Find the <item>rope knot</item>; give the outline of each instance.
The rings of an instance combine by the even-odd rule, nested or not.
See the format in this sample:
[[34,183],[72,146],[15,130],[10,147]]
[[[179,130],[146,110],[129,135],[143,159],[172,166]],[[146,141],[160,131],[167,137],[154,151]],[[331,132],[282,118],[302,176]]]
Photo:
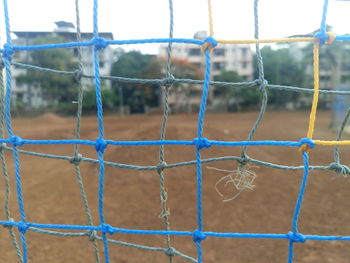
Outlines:
[[107,224],[101,224],[101,232],[111,234],[109,235],[113,235],[115,232],[115,231],[111,225]]
[[79,165],[82,160],[82,154],[79,153],[77,154],[70,159],[70,163],[76,165],[76,166]]
[[[169,216],[170,215],[170,211],[166,209],[165,209],[161,211],[159,215],[159,218],[164,218]],[[163,199],[162,201],[164,202]]]
[[331,44],[335,41],[336,35],[332,32],[320,33],[322,32],[318,32],[313,36],[318,39],[320,43],[320,45],[327,44]]
[[6,43],[4,44],[3,57],[6,59],[10,61],[12,58],[13,52],[14,54],[14,50],[13,48],[10,44]]
[[97,234],[95,230],[90,230],[92,231],[87,231],[86,234],[89,238],[89,241],[93,242],[94,241],[97,239]]
[[168,164],[164,161],[160,161],[162,162],[158,163],[156,167],[158,174],[160,174],[164,169],[167,165]]
[[203,52],[207,50],[205,49],[209,49],[211,51],[216,47],[218,43],[217,42],[213,37],[210,36],[204,39],[204,43],[201,48]]
[[29,228],[29,225],[26,223],[22,221],[21,220],[18,224],[18,231],[22,233],[23,234],[25,234]]
[[169,247],[168,249],[164,251],[167,256],[173,257],[175,255],[175,251],[173,247]]
[[80,69],[76,69],[78,70],[75,70],[74,75],[74,80],[77,84],[78,83],[81,81],[83,73]]
[[98,38],[93,38],[93,43],[95,47],[96,50],[100,50],[106,48],[108,45],[107,41],[104,38],[100,37],[96,37]]
[[350,168],[348,166],[344,165],[343,165],[339,163],[334,162],[329,165],[329,168],[335,171],[338,175],[342,175],[344,177],[348,177],[346,176],[350,174]]
[[294,242],[304,243],[306,242],[306,238],[302,235],[303,234],[290,232],[287,234],[289,239]]
[[260,92],[261,91],[263,91],[268,85],[268,81],[265,79],[260,79],[256,80],[257,85],[259,85]]
[[10,139],[11,144],[15,147],[19,146],[23,146],[24,144],[23,140],[18,136],[12,136]]
[[104,152],[108,144],[107,143],[103,138],[97,138],[96,142],[95,143],[95,148],[97,152],[105,153]]
[[242,154],[239,160],[238,159],[239,164],[244,166],[245,164],[246,166],[249,161],[249,158],[246,154]]
[[163,79],[161,84],[163,85],[161,86],[170,87],[174,84],[175,80],[175,78],[171,73],[170,75]]
[[196,230],[193,233],[193,241],[197,243],[200,243],[201,241],[206,239],[206,236],[202,231]]
[[312,139],[308,138],[304,138],[299,141],[300,145],[299,151],[301,152],[305,151],[309,152],[310,148],[315,148],[315,144]]
[[193,142],[197,147],[200,150],[204,148],[210,148],[211,146],[211,144],[209,140],[205,138],[195,138],[193,141]]

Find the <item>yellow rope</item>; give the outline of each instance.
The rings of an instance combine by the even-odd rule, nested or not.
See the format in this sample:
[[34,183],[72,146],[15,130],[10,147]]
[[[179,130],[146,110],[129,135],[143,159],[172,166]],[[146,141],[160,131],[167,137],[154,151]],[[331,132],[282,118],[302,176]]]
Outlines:
[[[294,38],[265,39],[238,40],[217,40],[218,43],[223,44],[246,44],[269,43],[278,43],[301,42],[314,42],[313,50],[314,70],[314,91],[312,105],[310,115],[309,125],[307,134],[307,138],[312,139],[314,132],[318,102],[319,98],[319,53],[320,43],[318,38],[310,37],[296,37]],[[350,140],[336,141],[313,140],[316,145],[324,145],[333,146],[350,145]],[[331,44],[335,40],[336,36],[333,32],[327,32],[328,37],[329,35],[329,40],[326,41],[327,44]],[[211,4],[211,0],[208,0],[209,8],[209,19],[210,23],[211,35],[213,34],[212,29]],[[300,153],[301,152],[305,151],[309,152],[310,148],[306,143],[299,148]]]
[[314,131],[316,116],[318,102],[319,92],[319,41],[315,41],[313,50],[314,68],[314,92],[311,111],[310,116],[309,127],[307,135],[308,138],[312,139]]
[[268,39],[260,39],[240,40],[217,40],[218,43],[225,44],[248,44],[275,43],[281,43],[300,42],[312,42],[316,40],[317,40],[317,38],[311,37],[296,37],[294,38],[288,38]]
[[[312,139],[314,132],[314,131],[317,109],[319,94],[319,42],[317,39],[314,43],[313,50],[314,71],[314,91],[312,105],[310,115],[309,126],[307,136],[307,138]],[[309,152],[310,148],[306,143],[299,148],[300,153],[301,152],[305,151]]]
[[[314,37],[290,37],[292,38],[287,38],[267,39],[258,39],[238,40],[217,40],[218,43],[225,44],[253,44],[274,43],[280,43],[301,42],[310,42],[319,41],[319,39]],[[325,34],[327,34],[329,38],[325,43],[329,44],[333,43],[336,37],[336,35],[332,32],[328,32]],[[209,14],[209,21],[211,18],[211,14]],[[209,2],[212,0],[208,0]],[[211,23],[211,27],[212,29],[212,25]],[[212,10],[208,11],[211,12],[211,11]]]
[[209,28],[210,36],[214,36],[213,18],[212,13],[212,5],[211,0],[208,0],[208,14]]
[[331,146],[346,146],[350,145],[350,140],[336,141],[332,140],[334,141],[318,140],[313,140],[316,145]]

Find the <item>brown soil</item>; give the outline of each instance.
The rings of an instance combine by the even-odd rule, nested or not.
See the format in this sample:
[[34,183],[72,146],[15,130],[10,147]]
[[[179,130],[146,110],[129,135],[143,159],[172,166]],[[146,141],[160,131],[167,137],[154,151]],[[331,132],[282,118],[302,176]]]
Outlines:
[[[244,191],[235,201],[224,203],[215,190],[215,183],[227,174],[207,168],[207,166],[230,170],[237,169],[237,163],[231,160],[203,165],[203,205],[204,227],[205,231],[264,233],[286,233],[290,231],[293,212],[301,179],[302,171],[289,171],[260,167],[252,167],[257,174],[255,191]],[[28,222],[63,224],[87,224],[74,174],[74,166],[67,161],[20,155],[24,203]],[[155,171],[139,171],[107,167],[105,182],[105,216],[107,223],[115,227],[126,228],[161,230],[159,191],[159,178]],[[350,213],[348,202],[350,195],[348,178],[336,177],[333,172],[311,171],[299,222],[299,231],[305,234],[336,235],[350,235]],[[203,241],[204,262],[287,262],[288,240],[215,238],[211,237]],[[196,230],[196,178],[195,165],[165,170],[170,212],[171,230]],[[27,235],[29,262],[94,262],[92,247],[87,237],[55,237],[28,231]],[[151,140],[159,138],[161,116],[147,115],[126,117],[105,116],[105,138],[117,140]],[[268,112],[256,134],[255,140],[298,140],[305,137],[308,123],[308,112]],[[15,134],[23,138],[34,139],[67,139],[74,138],[75,119],[46,114],[40,118],[12,120]],[[208,114],[205,121],[204,137],[217,140],[244,140],[255,120],[257,112],[236,114]],[[304,244],[295,244],[295,262],[308,262],[342,263],[349,262],[350,242],[308,241]],[[159,162],[158,147],[117,147],[109,146],[105,153],[105,160],[136,165],[155,165]],[[295,148],[279,147],[251,147],[248,152],[249,156],[256,159],[287,165],[302,165],[301,155]],[[111,262],[167,262],[164,253],[144,251],[111,244],[110,249]],[[166,138],[190,140],[196,137],[196,115],[170,115]],[[81,169],[95,224],[99,224],[97,211],[98,165],[83,162]],[[196,159],[193,147],[166,146],[166,160],[168,164]],[[17,262],[15,250],[12,246],[6,229],[0,227],[0,262]],[[163,237],[115,234],[113,239],[164,248]],[[334,139],[336,135],[328,130],[330,113],[320,112],[317,120],[315,138],[324,139]],[[23,149],[60,155],[73,155],[73,146],[32,145],[22,147]],[[312,150],[310,160],[311,165],[326,165],[332,162],[332,148],[324,146]],[[13,160],[11,152],[6,152],[9,173],[11,177],[11,212],[14,219],[19,220],[15,187]],[[196,258],[196,249],[191,237],[172,237],[172,245],[181,252]],[[96,117],[84,117],[82,124],[81,138],[94,140],[98,137]],[[202,158],[217,157],[227,155],[239,155],[240,147],[212,147],[202,151]],[[80,151],[86,157],[97,158],[93,147],[81,146]],[[347,146],[341,152],[341,162],[348,165],[350,156]],[[233,189],[225,189],[226,198],[232,194]],[[0,190],[0,202],[3,204],[4,190]],[[174,262],[188,262],[176,256]],[[102,259],[103,255],[103,244],[99,243]],[[0,218],[5,219],[2,207],[0,211]],[[1,179],[0,189],[5,189]]]

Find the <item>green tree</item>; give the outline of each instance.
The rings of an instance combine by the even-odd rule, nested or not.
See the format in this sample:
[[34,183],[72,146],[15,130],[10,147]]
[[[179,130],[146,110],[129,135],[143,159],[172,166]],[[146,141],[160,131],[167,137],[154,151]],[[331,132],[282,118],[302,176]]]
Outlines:
[[[145,74],[145,70],[150,64],[152,60],[153,56],[149,55],[144,55],[137,51],[133,51],[121,54],[117,62],[114,63],[111,70],[111,75],[116,76],[122,77],[137,78],[141,78]],[[143,112],[146,103],[144,89],[143,91],[142,85],[134,83],[126,83],[122,82],[118,83],[114,82],[112,86],[115,92],[122,95],[123,104],[129,106],[131,112]]]
[[[159,79],[164,77],[163,69],[166,62],[156,57],[157,56],[141,54],[138,50],[120,54],[118,61],[112,65],[111,75],[123,77],[136,78],[143,78],[150,79],[154,78]],[[159,106],[161,92],[161,88],[159,84],[121,83],[113,83],[113,89],[115,93],[122,93],[123,104],[128,105],[132,113],[143,112],[145,105],[153,107]],[[184,60],[172,60],[171,70],[173,75],[180,78],[196,78],[200,77],[200,69],[196,66]],[[172,86],[174,87],[173,91],[176,95],[181,91],[186,94],[189,93],[192,86],[187,84],[177,84],[177,83]]]
[[[83,104],[83,108],[84,112],[96,112],[96,94],[95,87],[92,85],[88,85],[84,91]],[[114,93],[112,89],[107,89],[103,86],[101,86],[102,93],[101,91],[102,98],[102,102],[104,110],[111,110],[115,104],[116,105],[117,105],[119,101],[118,94]]]
[[[256,104],[259,99],[259,92],[256,88],[248,87],[244,87],[240,88],[236,87],[230,87],[224,86],[226,87],[217,87],[214,92],[215,97],[221,97],[226,107],[229,111],[235,110],[239,111],[252,105]],[[222,71],[220,75],[214,77],[214,81],[233,82],[241,82],[245,80],[234,71]]]
[[[202,85],[197,85],[186,83],[173,83],[171,93],[175,98],[172,105],[172,109],[175,113],[178,112],[192,112],[194,107],[196,109],[198,106],[198,100],[201,96],[202,92]],[[198,65],[193,64],[184,59],[177,59],[173,58],[171,61],[171,72],[174,76],[178,78],[189,79],[199,79],[203,78],[203,73],[201,69]],[[165,60],[160,61],[164,66]]]
[[[77,94],[77,87],[72,77],[58,74],[51,74],[46,72],[36,71],[28,71],[24,74],[18,77],[18,81],[25,83],[32,87],[40,87],[41,92],[43,99],[47,101],[49,105],[56,107],[61,106],[64,108],[73,107],[72,101],[76,100]],[[77,69],[77,63],[73,55],[71,50],[65,49],[48,49],[42,50],[32,51],[30,55],[30,63],[42,67],[65,71],[71,71]],[[57,43],[64,42],[63,38],[55,34],[51,34],[46,36],[37,38],[34,43],[37,45],[42,44]]]
[[[264,46],[261,50],[264,65],[264,69],[265,79],[271,84],[294,86],[300,87],[304,84],[305,74],[302,65],[301,61],[299,61],[292,55],[290,47],[284,48],[273,49],[269,46]],[[282,95],[281,91],[274,89],[270,89],[268,92],[269,98],[269,102],[277,107],[284,107],[287,102],[293,102],[294,104],[297,102],[299,93],[293,92],[284,92]],[[255,72],[256,78],[257,76],[257,72]]]

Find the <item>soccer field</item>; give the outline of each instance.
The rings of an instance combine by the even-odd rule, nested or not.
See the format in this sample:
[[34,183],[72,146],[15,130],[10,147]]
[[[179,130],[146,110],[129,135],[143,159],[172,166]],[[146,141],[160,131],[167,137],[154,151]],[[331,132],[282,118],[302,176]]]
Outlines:
[[[292,171],[274,169],[251,163],[251,169],[256,172],[255,190],[245,190],[232,202],[222,202],[223,198],[215,190],[215,183],[228,173],[206,168],[211,167],[229,170],[236,170],[238,162],[231,160],[203,164],[203,222],[205,231],[244,233],[288,233],[291,228],[291,221],[303,170]],[[20,154],[22,182],[25,208],[28,222],[79,225],[87,224],[77,182],[74,175],[74,166],[69,161],[43,158]],[[120,228],[163,230],[163,223],[160,217],[159,177],[156,171],[139,171],[106,166],[105,179],[105,217],[108,224]],[[348,178],[338,177],[333,171],[311,171],[300,216],[299,231],[304,234],[331,235],[350,235],[349,185]],[[209,237],[202,242],[205,262],[286,262],[289,240],[219,238]],[[170,210],[170,226],[172,230],[196,230],[196,165],[175,168],[165,169],[165,182],[168,193],[168,206]],[[28,231],[26,235],[28,244],[28,257],[31,262],[94,262],[93,250],[88,237],[59,237]],[[158,140],[161,120],[160,115],[136,115],[127,117],[105,116],[105,138],[116,140]],[[253,140],[298,140],[306,136],[309,112],[267,112]],[[74,118],[64,118],[49,113],[37,118],[13,120],[14,133],[24,139],[74,139]],[[204,137],[214,140],[244,141],[257,116],[256,111],[247,113],[209,114],[205,118]],[[295,243],[295,262],[348,262],[350,242],[337,242],[309,241],[304,244]],[[145,166],[156,165],[159,161],[159,146],[116,146],[108,145],[104,155],[106,161]],[[264,146],[253,146],[248,149],[248,155],[252,158],[276,164],[296,166],[302,165],[302,157],[296,148]],[[111,262],[166,262],[165,254],[110,244]],[[197,115],[170,115],[166,138],[170,140],[191,140],[196,137]],[[98,164],[81,162],[82,174],[95,225],[99,225],[97,200],[98,182]],[[195,160],[194,146],[165,146],[165,157],[167,164]],[[118,233],[108,237],[118,240],[156,247],[165,247],[163,236],[127,235]],[[25,145],[20,149],[58,155],[73,156],[73,145]],[[18,262],[7,229],[0,227],[0,246],[1,262]],[[315,139],[334,140],[337,134],[328,130],[331,113],[320,111],[316,124]],[[318,146],[310,152],[310,165],[328,165],[333,162],[333,148],[328,146]],[[19,222],[14,175],[12,153],[7,150],[6,155],[12,192],[10,206],[12,217]],[[241,147],[213,147],[202,150],[202,159],[225,156],[240,156]],[[191,237],[176,237],[171,237],[172,247],[195,258],[196,249]],[[98,137],[96,119],[92,116],[82,118],[82,139],[94,140]],[[217,186],[227,199],[237,192],[230,183],[225,187],[223,182]],[[96,152],[93,146],[81,146],[80,151],[84,157],[96,158]],[[340,157],[342,163],[348,165],[350,156],[347,146],[343,146]],[[4,204],[4,182],[0,180],[0,203]],[[176,256],[173,262],[189,262]],[[4,209],[0,208],[0,217],[4,218]],[[102,259],[102,242],[98,241]]]

